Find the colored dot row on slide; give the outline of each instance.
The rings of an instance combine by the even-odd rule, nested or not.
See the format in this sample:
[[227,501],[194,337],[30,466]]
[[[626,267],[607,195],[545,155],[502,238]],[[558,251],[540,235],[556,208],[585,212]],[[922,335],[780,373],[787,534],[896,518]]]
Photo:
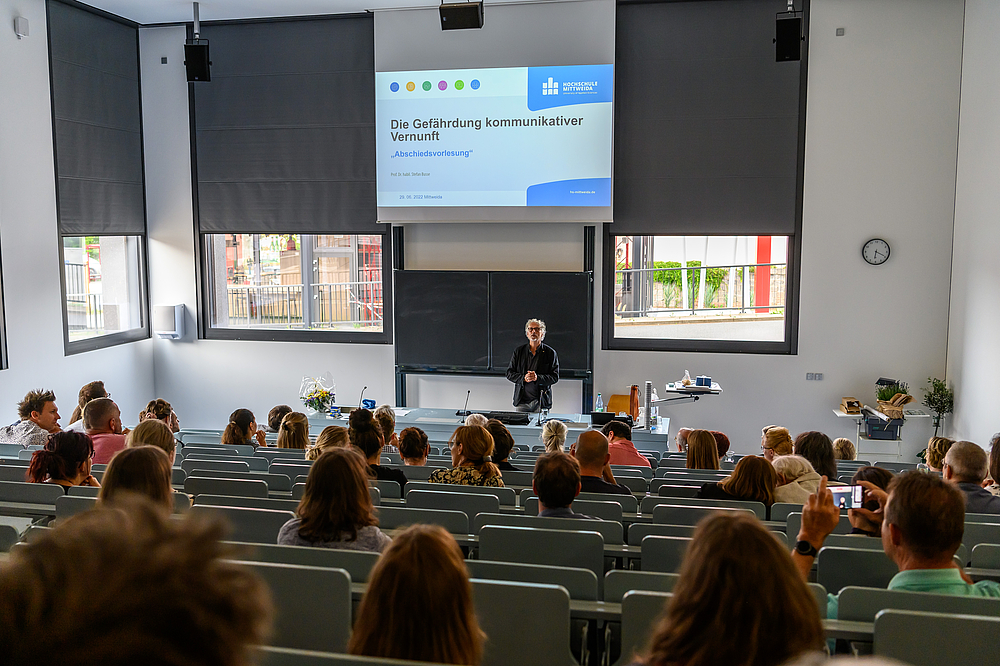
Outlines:
[[[453,85],[456,90],[462,90],[466,85],[464,81],[460,79],[455,81]],[[474,90],[478,90],[481,84],[478,79],[474,79],[467,85]],[[424,91],[430,91],[434,85],[429,81],[425,81],[420,85]],[[443,91],[448,88],[448,81],[440,80],[437,85],[439,90]],[[405,84],[406,91],[413,92],[416,88],[416,84],[411,81]],[[396,82],[392,82],[389,89],[393,92],[398,92],[401,86]]]

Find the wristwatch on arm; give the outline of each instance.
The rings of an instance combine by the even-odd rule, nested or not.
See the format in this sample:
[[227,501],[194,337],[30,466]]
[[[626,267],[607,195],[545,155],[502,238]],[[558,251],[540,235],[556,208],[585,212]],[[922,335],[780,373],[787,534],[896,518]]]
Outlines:
[[806,540],[797,540],[794,551],[799,555],[814,558],[818,555],[818,549]]

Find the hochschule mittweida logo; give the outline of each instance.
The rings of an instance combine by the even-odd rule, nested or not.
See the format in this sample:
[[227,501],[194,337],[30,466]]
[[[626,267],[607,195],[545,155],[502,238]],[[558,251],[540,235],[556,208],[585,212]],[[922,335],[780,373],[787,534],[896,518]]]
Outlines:
[[553,77],[548,77],[548,80],[542,82],[542,95],[559,95],[559,82],[553,80]]

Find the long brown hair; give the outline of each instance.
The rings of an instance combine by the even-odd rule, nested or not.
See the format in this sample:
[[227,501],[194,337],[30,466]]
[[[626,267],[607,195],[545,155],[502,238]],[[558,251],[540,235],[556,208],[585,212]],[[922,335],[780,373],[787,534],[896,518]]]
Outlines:
[[686,469],[694,469],[719,470],[718,448],[715,438],[708,430],[692,430],[687,437],[687,450]]
[[373,513],[373,507],[368,486],[368,464],[358,452],[349,448],[331,448],[322,454],[313,464],[308,475],[303,496],[297,508],[297,514],[300,519],[299,536],[309,541],[336,541],[345,532],[349,534],[347,541],[356,541],[359,528],[379,524]]
[[173,490],[171,486],[171,465],[166,453],[156,446],[146,445],[121,450],[113,456],[104,474],[98,497],[101,502],[110,502],[119,498],[125,493],[134,493],[146,496],[159,506],[171,511],[173,507]]
[[241,408],[234,411],[229,417],[229,421],[221,437],[221,443],[224,445],[246,445],[248,441],[255,433],[250,431],[250,427],[255,421],[255,416],[251,410]]
[[48,480],[55,481],[71,481],[77,474],[81,466],[94,456],[94,446],[90,436],[80,432],[65,431],[50,435],[43,449],[34,451],[26,474],[27,482],[40,483]]
[[701,520],[685,556],[673,597],[652,634],[646,662],[649,666],[681,665],[686,666],[776,666],[806,651],[823,649],[824,634],[815,600],[796,570],[789,554],[755,517],[739,512],[719,512]]
[[487,478],[501,475],[499,468],[486,458],[492,456],[494,445],[492,436],[484,426],[459,426],[454,432],[449,441],[449,446],[453,448],[457,444],[461,444],[463,449],[463,460],[459,466],[472,466],[482,475]]
[[718,483],[719,487],[726,492],[744,501],[759,501],[769,506],[773,504],[775,500],[774,492],[777,485],[777,474],[772,464],[762,457],[754,456],[744,456],[736,465],[731,475]]
[[398,445],[401,457],[405,459],[414,460],[425,459],[429,452],[428,437],[422,429],[415,427],[409,427],[402,430],[399,436]]
[[361,602],[348,650],[350,654],[452,664],[475,665],[480,663],[485,636],[476,619],[467,569],[461,552],[453,537],[439,525],[415,525],[396,535],[373,569],[365,595]]
[[277,448],[300,449],[306,450],[310,444],[308,432],[309,428],[308,420],[304,413],[297,412],[291,412],[283,417],[279,430],[277,440]]
[[385,444],[381,427],[369,409],[355,409],[350,413],[348,434],[351,445],[358,448],[364,455],[366,459],[375,456]]

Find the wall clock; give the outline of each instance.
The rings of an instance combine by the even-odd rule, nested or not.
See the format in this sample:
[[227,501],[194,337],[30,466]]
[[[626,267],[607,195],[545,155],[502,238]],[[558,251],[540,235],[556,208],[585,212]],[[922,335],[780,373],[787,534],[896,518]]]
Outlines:
[[873,238],[865,243],[862,249],[862,255],[866,262],[872,265],[877,266],[886,262],[890,255],[890,246],[885,240],[878,238]]

